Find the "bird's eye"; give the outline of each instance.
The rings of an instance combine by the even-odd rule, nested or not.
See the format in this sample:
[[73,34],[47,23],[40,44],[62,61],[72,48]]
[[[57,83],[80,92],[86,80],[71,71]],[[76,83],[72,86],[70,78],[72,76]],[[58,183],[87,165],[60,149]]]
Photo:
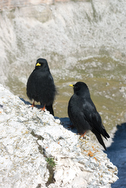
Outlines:
[[37,63],[36,66],[41,66],[41,64],[39,63]]

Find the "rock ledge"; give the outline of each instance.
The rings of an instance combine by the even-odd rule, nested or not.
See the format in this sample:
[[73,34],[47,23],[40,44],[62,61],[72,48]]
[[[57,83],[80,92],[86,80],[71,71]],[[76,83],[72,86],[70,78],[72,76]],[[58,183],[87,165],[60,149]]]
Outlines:
[[[118,179],[117,174],[117,167],[112,164],[105,153],[102,151],[97,143],[92,143],[89,136],[84,139],[80,139],[78,134],[67,128],[68,120],[67,118],[61,123],[59,119],[55,119],[48,111],[43,112],[37,108],[31,108],[30,105],[18,97],[14,95],[0,84],[0,149],[1,147],[0,156],[0,187],[2,188],[6,187],[9,188],[13,187],[18,188],[37,188],[43,187],[56,188],[60,187],[69,188],[91,188],[95,187],[100,188],[104,187],[105,188],[109,187]],[[50,170],[48,165],[48,159],[52,159],[55,165]]]

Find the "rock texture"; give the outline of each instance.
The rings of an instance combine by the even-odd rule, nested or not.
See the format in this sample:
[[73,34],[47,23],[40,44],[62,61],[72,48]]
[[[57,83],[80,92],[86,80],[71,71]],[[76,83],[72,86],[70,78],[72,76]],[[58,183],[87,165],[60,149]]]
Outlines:
[[[20,7],[32,5],[45,4],[49,5],[52,4],[56,3],[57,2],[67,2],[72,0],[2,0],[2,2],[0,2],[0,9],[9,8]],[[78,0],[81,1],[86,1],[84,0]]]
[[[68,128],[68,118],[62,118],[62,123],[59,118],[55,118],[47,111],[43,112],[39,109],[34,107],[33,110],[28,102],[15,96],[1,85],[0,86],[0,156],[0,187],[2,188],[6,187],[9,188],[13,187],[28,188],[43,187],[56,188],[60,187],[69,188],[82,188],[86,187],[90,188],[95,187],[104,188],[111,187],[111,183],[115,182],[118,179],[117,174],[117,167],[112,164],[105,153],[100,149],[98,145],[92,142],[89,136],[86,136],[85,139],[80,139],[80,136],[75,133],[77,132]],[[50,161],[54,164],[52,166]]]

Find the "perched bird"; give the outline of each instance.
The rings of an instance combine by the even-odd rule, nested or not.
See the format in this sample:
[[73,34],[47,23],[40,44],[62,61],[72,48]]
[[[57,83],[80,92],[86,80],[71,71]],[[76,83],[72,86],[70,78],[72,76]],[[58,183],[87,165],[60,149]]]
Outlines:
[[40,102],[40,103],[43,107],[42,110],[45,110],[45,107],[53,116],[54,114],[53,107],[52,107],[55,97],[56,93],[57,93],[53,78],[50,72],[48,64],[46,60],[47,59],[39,58],[36,63],[35,68],[33,71],[30,75],[27,82],[27,95],[30,100],[34,100],[32,107],[33,105],[34,107],[35,101]]
[[70,99],[69,101],[68,108],[68,113],[71,123],[72,121],[73,126],[77,128],[79,134],[84,135],[86,131],[90,130],[94,133],[97,138],[99,142],[104,148],[106,151],[106,147],[103,141],[102,136],[106,139],[110,137],[106,131],[104,126],[103,126],[100,114],[98,113],[96,108],[93,102],[90,97],[90,93],[87,85],[83,82],[78,82],[74,85],[69,85],[72,86],[73,86],[74,92],[74,93]]

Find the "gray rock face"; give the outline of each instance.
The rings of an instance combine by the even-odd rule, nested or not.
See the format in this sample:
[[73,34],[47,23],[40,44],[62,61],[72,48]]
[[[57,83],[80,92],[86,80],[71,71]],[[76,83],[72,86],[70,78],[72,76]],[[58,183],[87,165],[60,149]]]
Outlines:
[[[82,188],[89,187],[87,188],[100,187],[98,188],[107,187],[111,187],[111,183],[115,182],[118,179],[117,174],[117,167],[112,164],[105,153],[100,148],[98,144],[91,141],[89,136],[86,136],[85,139],[80,139],[80,136],[68,129],[60,123],[60,119],[56,119],[47,111],[43,112],[37,108],[31,108],[30,104],[26,104],[19,98],[11,93],[0,84],[0,150],[0,188],[6,187],[9,188],[13,187],[28,188],[43,187],[56,188],[60,187],[71,188]],[[52,167],[49,161],[50,159],[54,165]]]

